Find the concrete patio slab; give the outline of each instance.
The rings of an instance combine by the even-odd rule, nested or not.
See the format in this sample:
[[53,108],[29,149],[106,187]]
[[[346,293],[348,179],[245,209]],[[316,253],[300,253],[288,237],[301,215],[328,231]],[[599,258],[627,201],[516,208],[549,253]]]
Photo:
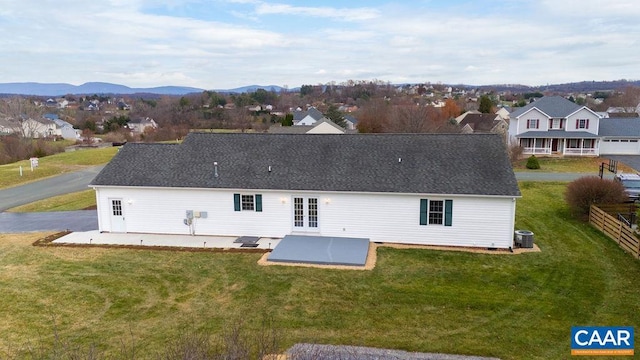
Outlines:
[[369,249],[369,239],[362,238],[329,237],[315,236],[286,235],[268,256],[268,262],[308,263],[312,264],[335,265],[364,266],[366,262]]
[[[58,244],[78,244],[142,246],[181,247],[200,248],[211,248],[230,249],[241,248],[242,243],[236,243],[237,236],[202,236],[153,234],[131,233],[102,233],[95,229],[94,231],[74,232],[54,240],[53,243]],[[251,249],[263,249],[267,250],[272,249],[279,243],[281,239],[275,238],[259,238],[256,243],[258,246]]]

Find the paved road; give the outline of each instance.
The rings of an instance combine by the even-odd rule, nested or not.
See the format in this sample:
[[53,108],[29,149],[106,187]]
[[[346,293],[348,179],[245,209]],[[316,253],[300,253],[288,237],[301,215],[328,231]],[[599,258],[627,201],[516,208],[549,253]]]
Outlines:
[[81,210],[79,211],[19,213],[10,213],[4,212],[0,213],[0,233],[13,233],[43,231],[61,231],[65,230],[76,231],[83,231],[98,230],[98,224],[96,210]]
[[11,208],[55,196],[89,189],[88,185],[104,166],[104,165],[84,169],[80,171],[68,173],[46,179],[15,187],[0,190],[0,212],[4,211]]

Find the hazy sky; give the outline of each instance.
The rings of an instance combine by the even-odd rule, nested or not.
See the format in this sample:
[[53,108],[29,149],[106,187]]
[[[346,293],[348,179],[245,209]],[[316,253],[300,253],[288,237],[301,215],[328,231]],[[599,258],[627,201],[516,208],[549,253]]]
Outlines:
[[589,80],[640,79],[640,6],[636,0],[581,0],[387,1],[377,0],[325,1],[282,0],[278,1],[242,0],[19,0],[0,0],[0,82],[64,82],[78,85],[90,81],[106,81],[136,87],[171,85],[191,86],[208,89],[221,89],[253,84],[296,87],[300,85],[374,79],[393,82],[435,82],[476,84],[517,83],[531,85]]

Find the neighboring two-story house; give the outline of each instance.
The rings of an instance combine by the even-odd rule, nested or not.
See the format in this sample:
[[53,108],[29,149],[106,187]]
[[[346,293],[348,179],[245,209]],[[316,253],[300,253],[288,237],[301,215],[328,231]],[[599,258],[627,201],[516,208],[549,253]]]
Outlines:
[[601,118],[597,113],[584,106],[579,105],[558,96],[552,96],[542,98],[521,108],[516,109],[510,114],[509,133],[510,139],[518,141],[524,149],[524,154],[557,155],[575,155],[579,156],[588,155],[600,155],[599,149],[600,141],[599,130]]

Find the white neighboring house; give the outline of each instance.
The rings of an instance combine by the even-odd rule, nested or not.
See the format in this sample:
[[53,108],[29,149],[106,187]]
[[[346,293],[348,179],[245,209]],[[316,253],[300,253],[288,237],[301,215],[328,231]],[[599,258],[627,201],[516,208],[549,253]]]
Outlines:
[[79,140],[81,137],[80,130],[75,128],[69,123],[65,121],[58,118],[59,119],[51,119],[57,126],[56,135],[60,136],[65,139],[72,140]]
[[156,122],[152,119],[148,117],[144,117],[146,118],[137,118],[139,119],[130,120],[127,124],[128,128],[134,133],[144,133],[144,131],[148,128],[156,129],[158,126]]
[[578,105],[559,96],[544,97],[524,107],[516,109],[510,114],[509,133],[510,139],[516,139],[524,149],[524,154],[588,156],[596,156],[608,154],[640,155],[638,144],[640,140],[640,118],[605,118],[585,106]]
[[558,96],[544,97],[523,107],[515,109],[510,115],[509,134],[511,138],[518,139],[520,144],[524,149],[524,154],[549,155],[554,154],[563,155],[594,156],[599,154],[599,138],[598,133],[600,118],[598,114],[586,107],[577,104]]
[[357,126],[358,120],[354,117],[351,115],[347,115],[349,114],[343,116],[346,127],[346,129],[351,130],[357,130]]
[[500,107],[495,113],[497,115],[508,123],[510,118],[511,109],[503,106],[504,107]]
[[41,138],[53,136],[57,136],[57,126],[55,122],[49,119],[43,118],[36,119],[28,118],[28,119],[21,121],[22,133],[23,137],[36,138]]
[[324,117],[324,119],[311,125],[286,126],[274,125],[269,128],[268,132],[275,134],[345,134],[345,129],[336,124],[330,120]]
[[15,124],[11,122],[12,121],[6,119],[0,118],[0,135],[6,135],[11,134],[15,132]]
[[318,110],[314,107],[310,107],[307,111],[301,111],[297,110],[293,112],[293,125],[297,126],[306,125],[312,125],[319,121],[323,120],[325,118],[323,114]]
[[43,118],[53,121],[56,125],[56,129],[53,135],[55,136],[59,136],[65,139],[72,140],[79,140],[81,136],[80,135],[80,130],[76,129],[69,123],[59,118],[57,114],[49,113],[43,115]]
[[[319,135],[297,134],[212,134],[190,133],[181,144],[159,144],[127,143],[91,183],[96,192],[99,231],[105,232],[280,237],[290,234],[305,234],[321,236],[366,238],[378,242],[494,248],[513,248],[516,201],[521,195],[501,137],[495,134],[369,134]],[[193,223],[184,225],[189,212],[195,214]],[[493,161],[468,161],[486,157]]]

